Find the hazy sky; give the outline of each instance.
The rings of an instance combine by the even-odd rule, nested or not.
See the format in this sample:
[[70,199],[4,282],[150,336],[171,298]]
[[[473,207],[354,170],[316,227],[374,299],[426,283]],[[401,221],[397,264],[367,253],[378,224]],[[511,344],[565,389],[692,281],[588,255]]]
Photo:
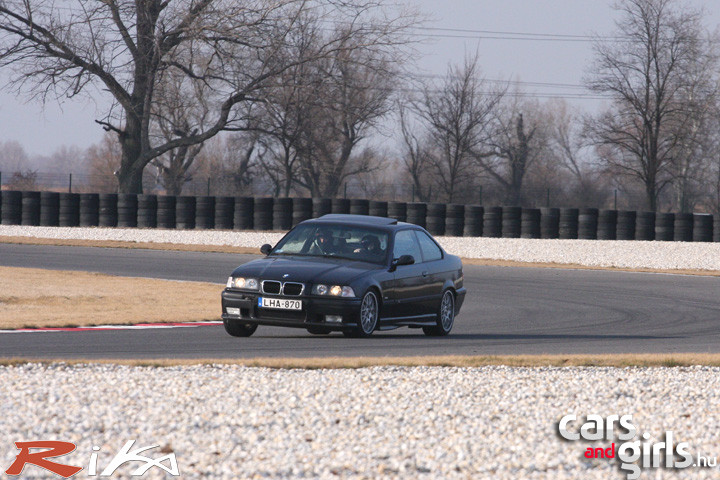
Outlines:
[[[605,35],[612,33],[614,16],[611,0],[416,0],[417,5],[432,18],[421,33],[431,36],[418,47],[422,56],[419,61],[421,70],[430,75],[444,73],[449,62],[461,63],[466,54],[478,50],[483,73],[489,79],[511,79],[534,83],[522,85],[522,89],[541,98],[557,95],[568,97],[575,104],[588,109],[598,109],[598,101],[583,97],[588,94],[579,86],[591,60],[591,43],[580,37],[596,34]],[[94,104],[88,101],[66,100],[61,107],[55,101],[44,106],[34,103],[26,103],[6,91],[0,91],[0,141],[15,140],[20,142],[30,154],[49,154],[62,145],[74,144],[84,148],[100,139],[104,131],[92,120],[99,117]],[[720,20],[720,2],[695,0],[689,4],[704,7],[707,12],[706,26],[714,29]],[[4,81],[7,75],[0,71],[0,80]]]

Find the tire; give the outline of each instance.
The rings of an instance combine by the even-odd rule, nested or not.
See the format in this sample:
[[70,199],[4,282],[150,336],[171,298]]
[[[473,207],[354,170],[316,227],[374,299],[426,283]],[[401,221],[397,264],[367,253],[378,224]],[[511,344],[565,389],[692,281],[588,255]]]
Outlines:
[[372,290],[368,290],[363,297],[360,308],[358,327],[348,331],[343,331],[343,335],[351,337],[369,337],[377,327],[379,316],[379,304],[377,294]]
[[455,298],[453,292],[450,290],[446,290],[443,294],[438,310],[437,319],[437,325],[430,327],[423,327],[423,332],[428,336],[447,336],[453,327],[455,314]]
[[307,327],[306,329],[310,334],[317,335],[324,335],[328,334],[332,331],[331,330],[325,327],[311,326],[312,327]]
[[229,335],[236,337],[249,337],[256,331],[258,324],[246,324],[241,321],[233,320],[229,320],[223,319],[223,323],[226,331]]

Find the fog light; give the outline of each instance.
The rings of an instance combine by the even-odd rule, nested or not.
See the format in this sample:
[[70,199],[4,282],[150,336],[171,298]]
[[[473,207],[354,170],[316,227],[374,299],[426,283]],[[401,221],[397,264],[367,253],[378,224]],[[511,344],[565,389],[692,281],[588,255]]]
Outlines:
[[341,323],[342,321],[342,316],[336,315],[326,315],[325,318],[325,322],[328,323]]
[[228,307],[226,309],[226,313],[229,315],[240,316],[240,308],[236,308]]

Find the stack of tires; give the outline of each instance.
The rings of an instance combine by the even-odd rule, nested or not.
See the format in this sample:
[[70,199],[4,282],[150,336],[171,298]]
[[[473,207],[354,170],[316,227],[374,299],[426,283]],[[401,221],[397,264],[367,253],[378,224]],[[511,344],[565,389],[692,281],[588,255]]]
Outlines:
[[272,230],[273,226],[273,211],[274,199],[266,197],[258,197],[254,199],[253,212],[253,228],[257,231],[265,231]]
[[238,230],[250,230],[254,228],[254,199],[251,197],[235,197],[234,202],[233,229]]
[[331,201],[331,213],[336,214],[350,214],[350,200],[341,198],[332,198]]
[[694,214],[693,231],[693,242],[713,242],[713,216],[706,214]]
[[401,222],[407,221],[407,204],[404,202],[396,202],[388,202],[387,207],[387,217],[395,219]]
[[521,234],[521,214],[522,210],[520,207],[510,206],[502,207],[502,238],[520,238]]
[[235,198],[230,196],[219,196],[215,198],[215,210],[214,225],[215,229],[230,230],[233,228],[234,211],[235,203]]
[[406,222],[417,225],[425,228],[426,224],[427,204],[419,202],[406,203]]
[[555,239],[559,238],[559,230],[560,212],[559,208],[553,208],[545,207],[540,209],[541,214],[540,223],[540,230],[541,238],[546,239]]
[[369,201],[364,199],[351,199],[350,202],[349,213],[356,215],[369,215]]
[[426,220],[426,228],[429,233],[436,236],[443,235],[445,234],[446,213],[446,204],[438,203],[431,203],[427,205]]
[[635,240],[636,224],[636,211],[618,211],[617,219],[616,236],[617,240]]
[[55,192],[41,192],[40,197],[40,226],[59,226],[59,193]]
[[40,222],[40,212],[41,206],[40,201],[40,192],[28,191],[22,192],[21,209],[21,224],[24,225],[37,226]]
[[79,194],[73,193],[60,193],[59,198],[59,226],[64,227],[74,227],[79,226],[80,218],[80,201]]
[[22,218],[22,192],[18,191],[3,191],[1,201],[0,214],[2,218],[2,225],[17,225],[21,224]]
[[138,199],[136,194],[118,194],[117,213],[118,211],[118,227],[137,227],[137,219]]
[[463,236],[464,230],[464,220],[465,206],[461,204],[448,204],[446,208],[445,235],[450,236]]
[[502,207],[489,207],[484,209],[483,222],[483,237],[490,237],[497,238],[501,237],[502,231],[502,213],[503,215]]
[[79,218],[80,226],[84,227],[99,226],[99,194],[89,193],[80,194],[80,207]]
[[675,213],[674,234],[674,241],[690,242],[693,238],[693,227],[694,221],[693,214],[689,213]]
[[714,217],[713,228],[713,241],[716,242],[720,242],[720,214],[716,214]]
[[388,202],[382,201],[372,201],[372,199],[369,203],[369,210],[368,214],[372,216],[383,217],[388,217]]
[[541,237],[541,212],[539,209],[531,208],[523,208],[521,215],[521,237],[524,238],[536,239]]
[[602,240],[615,240],[617,235],[617,218],[618,214],[617,210],[600,210],[598,214],[597,239]]
[[293,198],[284,197],[282,198],[275,198],[273,205],[273,230],[279,230],[284,231],[288,230],[292,227],[293,211]]
[[215,197],[211,196],[202,196],[196,197],[195,228],[198,229],[214,229],[215,213]]
[[99,194],[99,227],[115,227],[118,223],[118,213],[117,209],[118,203],[118,194]]
[[597,239],[598,220],[599,212],[597,208],[584,208],[579,210],[578,219],[578,239],[588,239],[592,240]]
[[466,205],[464,212],[464,225],[463,236],[470,237],[481,237],[483,234],[483,223],[484,207],[479,205]]
[[561,208],[559,212],[559,239],[578,239],[579,217],[579,210],[576,208]]
[[158,225],[158,198],[156,195],[146,194],[138,195],[137,227],[142,228],[156,228]]
[[660,241],[674,241],[674,227],[675,215],[672,213],[656,213],[655,232],[655,240]]
[[303,221],[313,218],[313,200],[309,198],[293,198],[292,223],[293,227]]
[[176,229],[195,229],[196,209],[196,198],[192,196],[178,196],[176,199]]
[[655,212],[648,212],[642,211],[636,213],[636,225],[635,240],[647,241],[651,241],[655,239],[655,223],[656,217]]

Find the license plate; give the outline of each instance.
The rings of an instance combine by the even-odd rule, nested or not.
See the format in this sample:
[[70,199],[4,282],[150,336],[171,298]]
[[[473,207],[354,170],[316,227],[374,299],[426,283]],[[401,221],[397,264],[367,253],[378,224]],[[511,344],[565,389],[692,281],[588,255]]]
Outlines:
[[302,310],[302,301],[300,300],[286,299],[278,298],[258,297],[258,307],[265,308],[275,309],[290,310]]

